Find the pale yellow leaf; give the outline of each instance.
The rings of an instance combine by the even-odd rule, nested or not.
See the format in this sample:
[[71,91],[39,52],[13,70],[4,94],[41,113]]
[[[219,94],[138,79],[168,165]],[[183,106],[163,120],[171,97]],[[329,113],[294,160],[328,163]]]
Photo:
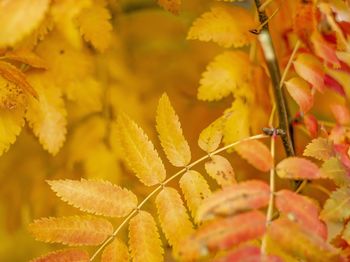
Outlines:
[[150,186],[161,183],[166,177],[166,172],[163,164],[157,152],[152,143],[142,129],[133,121],[129,117],[124,114],[120,114],[118,117],[117,124],[121,142],[125,153],[125,158],[128,163],[130,168],[134,171],[141,182],[148,186]]
[[250,113],[249,106],[246,102],[241,99],[237,98],[233,103],[231,108],[227,109],[225,113],[228,117],[225,123],[224,132],[224,136],[223,140],[226,145],[237,141],[247,137],[250,135]]
[[36,220],[28,226],[29,232],[39,241],[54,243],[60,243],[73,246],[88,245],[99,245],[109,236],[113,233],[113,227],[111,223],[105,219],[88,216],[73,216],[69,217],[58,217],[43,218]]
[[34,1],[30,0],[16,0],[14,1],[1,1],[0,6],[0,23],[1,27],[0,34],[0,48],[10,46],[12,46],[23,38],[31,33],[39,24],[43,19],[48,8],[50,0],[38,0]]
[[130,220],[129,229],[129,243],[132,257],[134,262],[163,262],[163,250],[156,223],[152,215],[145,211],[139,211],[139,213]]
[[122,188],[107,181],[98,181],[81,179],[80,181],[76,180],[70,180],[53,180],[48,182],[54,192],[64,201],[75,207],[80,209],[80,210],[95,214],[113,217],[121,217],[125,216],[137,206],[137,198],[131,191]]
[[89,262],[89,255],[86,251],[75,249],[64,249],[62,250],[54,251],[40,257],[34,259],[29,262]]
[[230,94],[235,92],[238,88],[251,80],[251,74],[252,74],[250,62],[249,57],[245,52],[239,51],[230,52],[226,52],[217,56],[214,61],[209,64],[206,70],[202,75],[200,82],[200,86],[198,90],[198,99],[210,101],[222,99]]
[[127,262],[130,260],[129,253],[128,249],[124,242],[117,238],[116,238],[107,246],[106,246],[101,256],[101,262]]
[[38,94],[38,99],[30,99],[26,114],[26,118],[35,135],[38,137],[40,142],[47,151],[54,155],[57,154],[62,145],[65,140],[67,124],[66,116],[67,114],[61,90],[54,85],[54,80],[51,75],[44,73],[36,73],[28,76],[28,80],[35,89]]
[[333,144],[331,140],[326,138],[318,137],[320,138],[313,139],[306,147],[303,153],[303,155],[308,157],[312,157],[316,159],[325,161],[332,157],[334,154],[333,148]]
[[211,177],[215,179],[218,184],[223,187],[234,184],[236,184],[235,174],[233,169],[230,163],[225,157],[218,155],[212,155],[211,160],[205,163],[205,167],[206,171]]
[[213,122],[200,133],[198,141],[198,144],[200,148],[208,153],[215,151],[219,146],[221,142],[223,134],[224,120],[224,119],[220,117],[220,118],[216,120]]
[[174,166],[181,167],[185,166],[190,163],[191,157],[191,153],[190,148],[183,134],[180,122],[178,117],[176,113],[171,104],[167,94],[163,94],[159,101],[156,120],[157,125],[156,126],[162,146],[168,159]]
[[91,42],[94,47],[100,51],[104,51],[111,43],[111,38],[112,26],[109,20],[110,20],[111,16],[107,8],[104,7],[97,4],[94,4],[88,8],[83,9],[81,13],[77,16],[77,21],[80,31],[83,36],[85,40]]
[[182,240],[190,235],[194,232],[192,223],[190,221],[187,212],[180,195],[175,189],[169,187],[165,187],[158,195],[156,198],[156,204],[159,216],[160,223],[163,231],[168,241],[173,248],[176,255],[178,249],[181,245],[181,240]]
[[193,23],[188,33],[187,39],[197,39],[203,41],[212,41],[224,47],[241,47],[252,42],[254,38],[252,34],[248,31],[254,28],[254,21],[253,16],[246,9],[235,6],[227,6],[223,7],[213,7],[210,12],[205,13]]
[[187,205],[191,211],[192,217],[196,218],[197,209],[202,203],[211,193],[209,186],[207,182],[202,175],[198,171],[190,170],[184,174],[181,178],[179,182],[181,188],[187,203]]

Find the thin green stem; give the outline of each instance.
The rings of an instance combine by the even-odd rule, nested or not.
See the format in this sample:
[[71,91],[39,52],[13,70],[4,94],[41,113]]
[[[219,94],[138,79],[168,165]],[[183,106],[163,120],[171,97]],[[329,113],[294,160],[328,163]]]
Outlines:
[[209,154],[204,156],[193,162],[170,177],[161,184],[156,187],[135,209],[128,214],[122,222],[116,229],[110,237],[106,239],[90,258],[90,261],[93,261],[97,256],[104,248],[108,244],[114,239],[119,232],[130,219],[143,207],[148,200],[152,197],[166,185],[173,180],[183,174],[188,170],[203,161],[208,159],[212,156],[222,152],[235,146],[241,143],[253,140],[261,139],[270,137],[264,134],[260,134],[258,135],[252,136],[235,142],[220,148],[214,151]]

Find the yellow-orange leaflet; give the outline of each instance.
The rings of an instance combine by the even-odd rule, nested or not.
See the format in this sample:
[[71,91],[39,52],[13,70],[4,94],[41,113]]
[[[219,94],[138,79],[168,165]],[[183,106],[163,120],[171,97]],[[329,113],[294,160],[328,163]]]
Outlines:
[[35,259],[31,260],[31,262],[58,262],[67,261],[84,262],[88,262],[89,260],[89,256],[87,252],[82,250],[74,249],[64,249],[62,250],[54,251],[42,256]]
[[126,262],[130,261],[130,258],[128,249],[126,245],[120,239],[116,238],[107,246],[106,246],[101,256],[101,262],[112,262],[116,261],[121,262]]

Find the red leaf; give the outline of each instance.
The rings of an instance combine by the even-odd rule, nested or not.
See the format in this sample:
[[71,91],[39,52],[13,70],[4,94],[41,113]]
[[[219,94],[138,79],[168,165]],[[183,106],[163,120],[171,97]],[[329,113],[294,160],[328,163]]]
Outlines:
[[305,126],[309,132],[312,138],[316,138],[318,135],[318,124],[317,120],[314,115],[309,114],[304,116],[304,122]]
[[265,233],[266,227],[266,219],[264,214],[258,211],[251,211],[246,213],[240,214],[232,217],[215,220],[200,227],[195,233],[182,243],[179,254],[181,262],[183,260],[195,261],[201,257],[205,256],[210,252],[215,252],[230,248],[241,243],[261,237]]
[[318,235],[322,238],[326,240],[327,238],[327,229],[325,224],[319,219],[319,215],[320,209],[311,199],[288,190],[280,190],[276,195],[275,202],[276,200],[276,206],[278,210],[294,220],[304,228],[309,231]]
[[340,62],[336,54],[336,50],[331,45],[327,43],[317,31],[314,31],[314,32],[311,37],[311,40],[313,44],[314,48],[316,54],[320,57],[327,63],[331,65],[335,68],[339,68],[340,66]]
[[314,102],[313,96],[311,93],[310,87],[308,83],[306,81],[299,77],[295,77],[284,83],[285,84],[288,91],[291,96],[299,106],[300,108],[303,113],[307,113],[312,107]]
[[338,124],[342,125],[346,125],[350,123],[350,113],[347,107],[343,105],[338,104],[334,104],[330,106],[331,108],[331,110]]
[[269,200],[270,190],[268,185],[264,182],[256,180],[252,180],[244,182],[235,185],[229,186],[211,195],[203,201],[197,212],[197,221],[201,221],[210,219],[216,216],[232,215],[236,213],[253,209],[257,209],[262,207],[267,206]]
[[266,145],[259,141],[255,140],[252,140],[241,143],[234,147],[235,149],[239,154],[239,155],[245,159],[252,165],[256,168],[261,171],[266,172],[272,168],[273,164],[273,160],[270,152]]
[[325,88],[324,83],[324,72],[323,67],[319,60],[314,56],[310,54],[302,53],[304,54],[300,54],[294,63],[294,67],[297,74],[308,82],[315,88],[320,92],[323,92]]
[[260,261],[269,262],[283,262],[283,260],[276,256],[267,255],[263,257],[262,256],[260,248],[253,246],[245,246],[235,249],[219,259],[215,260],[215,262],[262,262]]
[[317,179],[321,178],[321,173],[318,166],[309,160],[299,157],[290,157],[281,161],[276,167],[277,174],[282,178],[297,179]]
[[324,81],[326,86],[331,89],[340,94],[340,95],[345,97],[346,95],[346,94],[342,85],[335,79],[331,76],[327,74],[324,77]]

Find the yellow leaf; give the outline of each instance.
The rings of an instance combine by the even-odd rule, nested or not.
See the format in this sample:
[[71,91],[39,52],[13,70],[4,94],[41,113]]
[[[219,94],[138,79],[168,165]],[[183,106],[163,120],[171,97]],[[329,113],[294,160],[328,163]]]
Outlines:
[[54,217],[38,219],[29,225],[29,231],[37,240],[45,242],[56,243],[61,243],[67,245],[72,245],[76,246],[85,245],[99,245],[109,236],[113,233],[113,227],[111,223],[105,219],[88,216],[73,216],[69,217],[62,217],[58,218]]
[[37,97],[37,93],[36,92],[33,88],[28,82],[25,74],[14,66],[8,63],[0,61],[0,76],[12,83],[19,86],[23,91],[27,92],[32,95],[32,96]]
[[164,8],[166,10],[176,15],[178,15],[180,10],[181,4],[181,0],[158,0],[158,4]]
[[65,249],[61,250],[55,251],[49,253],[45,255],[32,260],[29,262],[69,262],[67,261],[76,262],[89,262],[89,256],[87,252],[82,250],[74,249]]
[[137,124],[124,114],[120,114],[117,121],[118,129],[120,137],[120,140],[124,149],[125,154],[125,158],[128,163],[130,168],[134,171],[141,182],[148,186],[150,186],[161,183],[166,177],[166,172],[163,163],[149,138]]
[[180,195],[175,189],[169,187],[165,187],[158,195],[155,200],[159,216],[160,223],[163,231],[171,246],[173,246],[174,252],[176,255],[177,251],[176,251],[181,245],[181,240],[182,240],[190,235],[194,232],[192,223],[190,221],[187,212]]
[[12,110],[8,110],[0,108],[0,155],[1,155],[6,151],[8,150],[10,145],[14,143],[17,137],[21,131],[22,127],[24,124],[24,116],[25,112],[23,107],[19,107]]
[[241,47],[250,43],[254,40],[253,35],[248,31],[254,28],[253,16],[245,9],[237,6],[228,6],[224,7],[213,7],[210,12],[205,13],[195,21],[189,31],[187,38],[190,39],[197,39],[203,41],[212,41],[224,47]]
[[26,115],[26,118],[35,135],[38,137],[40,142],[47,151],[55,155],[59,150],[63,144],[66,134],[66,127],[67,123],[66,116],[67,114],[61,92],[61,90],[54,85],[54,80],[51,75],[44,73],[46,74],[32,74],[28,77],[28,81],[32,84],[39,96],[38,100],[34,99],[30,99]]
[[77,16],[77,22],[80,29],[80,33],[81,33],[86,41],[91,42],[94,47],[100,51],[103,51],[110,45],[111,39],[112,24],[109,22],[111,16],[107,8],[98,5],[98,4],[94,4],[88,8],[83,9],[81,13]]
[[152,215],[145,211],[139,211],[139,213],[130,220],[129,229],[129,243],[132,257],[134,262],[163,262],[163,250],[155,220]]
[[230,163],[226,158],[219,155],[215,155],[213,156],[212,156],[210,161],[205,163],[205,169],[209,176],[210,176],[215,179],[218,184],[223,187],[234,184],[236,184],[235,174],[233,169]]
[[81,179],[81,181],[73,180],[53,180],[48,182],[52,189],[62,200],[75,207],[83,211],[99,215],[114,217],[121,217],[125,216],[137,206],[137,198],[131,191],[122,188],[107,181],[98,181]]
[[252,75],[251,66],[249,60],[249,56],[245,52],[239,51],[233,52],[226,52],[217,56],[214,61],[209,64],[206,71],[202,75],[200,82],[200,86],[198,90],[198,99],[210,101],[222,99],[230,94],[235,92],[239,87],[247,83],[251,80],[251,73]]
[[28,35],[37,27],[44,17],[49,5],[50,0],[39,0],[35,1],[29,0],[18,0],[14,1],[2,1],[0,8],[0,22],[1,26],[0,35],[0,48],[10,46],[12,46],[23,38]]
[[106,246],[101,256],[101,262],[127,262],[130,260],[129,257],[129,252],[127,247],[124,242],[117,238],[116,238],[107,246]]
[[312,157],[319,160],[325,161],[329,159],[336,154],[334,153],[333,148],[333,143],[330,139],[319,137],[317,138],[312,140],[306,147],[303,153],[303,155],[308,157]]
[[248,104],[241,99],[237,98],[233,103],[230,109],[226,110],[225,115],[229,115],[225,123],[224,134],[224,138],[223,140],[226,145],[237,141],[247,137],[251,134],[249,130],[250,126],[250,121],[249,108]]
[[187,203],[187,205],[191,211],[193,218],[196,218],[196,215],[198,208],[202,203],[211,193],[209,186],[207,182],[200,173],[192,170],[187,171],[181,178],[179,182],[181,188]]
[[47,68],[46,62],[37,55],[31,51],[23,49],[18,50],[6,52],[3,56],[4,59],[15,61],[25,64],[29,65],[34,68],[44,69],[48,69]]
[[175,166],[180,167],[185,166],[189,163],[191,159],[191,155],[190,148],[188,144],[183,135],[179,119],[174,110],[167,95],[163,94],[159,101],[156,120],[157,125],[156,126],[162,146],[169,161]]
[[19,86],[5,79],[1,76],[0,77],[0,108],[6,110],[10,110],[10,111],[19,107],[25,107],[27,103],[27,97],[25,94],[23,89]]
[[198,141],[198,144],[200,148],[208,153],[215,151],[219,146],[221,142],[223,134],[224,120],[224,119],[220,117],[219,119],[218,119],[213,122],[200,133]]

